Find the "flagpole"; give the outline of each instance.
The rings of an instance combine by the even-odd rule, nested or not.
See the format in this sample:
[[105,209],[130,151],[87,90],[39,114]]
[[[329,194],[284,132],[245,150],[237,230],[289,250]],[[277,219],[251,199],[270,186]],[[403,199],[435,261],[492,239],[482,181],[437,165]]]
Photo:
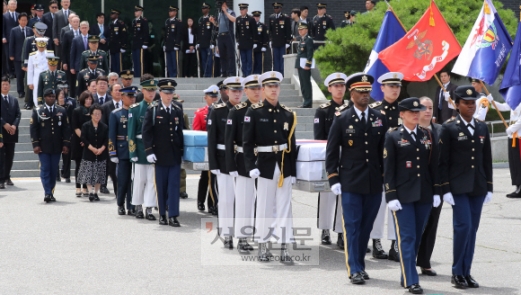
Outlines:
[[[498,109],[494,100],[491,101],[491,102],[498,114],[504,124],[507,129],[509,126],[505,120],[503,116],[499,110]],[[483,81],[480,80],[480,83],[488,97],[489,94],[490,96],[490,93],[487,88],[484,84]]]

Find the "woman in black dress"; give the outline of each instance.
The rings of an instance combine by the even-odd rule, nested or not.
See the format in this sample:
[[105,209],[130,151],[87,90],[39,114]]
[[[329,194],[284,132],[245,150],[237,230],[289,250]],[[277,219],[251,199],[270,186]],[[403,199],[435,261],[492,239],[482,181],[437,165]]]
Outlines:
[[[90,120],[90,116],[89,109],[93,103],[93,97],[87,90],[79,95],[79,107],[73,110],[71,117],[71,127],[72,131],[71,148],[71,157],[75,162],[76,196],[81,198],[82,194],[81,187],[78,177],[78,173],[80,169],[83,152],[83,144],[81,141],[81,129],[84,123]],[[83,195],[86,196],[88,195],[87,187],[85,183],[83,186]]]
[[196,49],[197,39],[197,30],[194,26],[194,22],[192,18],[188,18],[186,28],[184,34],[184,52],[185,54],[183,72],[185,77],[197,77],[197,59],[196,55],[197,53]]
[[80,183],[89,185],[89,199],[91,202],[100,200],[97,194],[101,185],[105,183],[106,179],[106,161],[108,154],[105,152],[108,145],[108,126],[100,121],[102,116],[102,107],[95,103],[90,109],[91,120],[83,124],[81,132],[81,140],[84,145],[83,154],[79,174],[79,181]]

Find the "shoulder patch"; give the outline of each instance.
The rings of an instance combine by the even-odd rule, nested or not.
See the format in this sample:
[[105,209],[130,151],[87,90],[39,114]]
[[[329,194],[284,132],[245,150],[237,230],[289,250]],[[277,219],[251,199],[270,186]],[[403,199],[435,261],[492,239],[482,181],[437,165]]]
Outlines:
[[239,110],[247,106],[247,103],[245,102],[243,102],[235,106],[235,109],[238,110]]
[[322,104],[321,103],[320,108],[326,108],[330,106],[331,106],[331,102],[327,102],[327,103]]
[[383,103],[380,101],[373,103],[368,106],[371,108],[375,108],[381,105]]
[[281,103],[281,107],[287,111],[290,112],[292,112],[292,110],[288,107],[282,104]]
[[32,52],[28,55],[30,56],[34,55],[38,52],[36,51]]
[[336,108],[337,112],[340,113],[345,110],[348,109],[349,105],[348,103],[345,103],[341,106]]
[[138,104],[140,103],[134,103],[136,104],[132,104],[130,107],[130,108],[134,108],[140,105]]
[[251,107],[253,109],[255,109],[263,107],[263,103],[262,102],[258,102],[260,103],[252,104]]
[[123,109],[122,108],[122,107],[115,109],[111,112],[114,113],[115,113]]
[[226,103],[219,103],[221,104],[216,104],[214,105],[214,109],[222,108],[226,106]]
[[387,132],[390,133],[398,129],[398,127],[390,127]]

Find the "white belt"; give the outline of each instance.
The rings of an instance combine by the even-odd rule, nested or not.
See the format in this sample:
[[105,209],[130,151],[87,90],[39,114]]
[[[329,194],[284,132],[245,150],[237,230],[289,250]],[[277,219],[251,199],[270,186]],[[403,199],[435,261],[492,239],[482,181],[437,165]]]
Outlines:
[[282,144],[284,145],[265,146],[259,146],[256,148],[257,152],[278,152],[283,150],[287,148],[287,144]]
[[225,145],[221,144],[217,144],[217,149],[220,150],[225,150]]
[[138,139],[142,139],[142,135],[140,134],[138,135],[136,135],[137,140]]
[[235,151],[239,153],[243,153],[243,147],[239,146],[235,146]]

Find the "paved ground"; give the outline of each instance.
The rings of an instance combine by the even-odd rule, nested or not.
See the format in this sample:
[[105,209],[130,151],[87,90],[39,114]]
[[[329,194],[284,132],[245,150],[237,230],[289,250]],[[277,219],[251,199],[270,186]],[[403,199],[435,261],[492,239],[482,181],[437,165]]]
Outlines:
[[[200,219],[209,216],[196,211],[197,176],[190,175],[188,181],[189,199],[181,201],[181,228],[159,226],[157,222],[139,221],[129,216],[117,216],[114,196],[103,196],[100,203],[90,203],[86,198],[76,199],[72,184],[59,184],[55,196],[59,202],[44,205],[41,185],[38,179],[13,179],[16,185],[0,192],[0,294],[209,294],[334,294],[407,294],[399,285],[399,266],[396,262],[376,260],[367,255],[367,270],[372,278],[365,286],[353,286],[348,282],[343,253],[334,246],[319,246],[319,233],[313,228],[312,241],[306,243],[320,254],[316,265],[301,263],[291,266],[284,266],[277,262],[266,263],[242,261],[236,250],[224,250],[220,243],[211,245],[205,241]],[[461,291],[451,287],[452,216],[450,206],[443,206],[437,243],[433,257],[433,266],[439,275],[435,277],[419,277],[427,294],[520,294],[521,252],[520,248],[521,200],[511,200],[503,196],[511,191],[508,169],[494,169],[495,194],[492,202],[485,206],[478,236],[474,265],[472,273],[482,286],[476,290]],[[296,226],[309,226],[314,228],[317,203],[317,195],[293,191],[293,209]],[[383,246],[389,249],[389,242],[385,241]],[[219,264],[224,260],[228,265]]]

